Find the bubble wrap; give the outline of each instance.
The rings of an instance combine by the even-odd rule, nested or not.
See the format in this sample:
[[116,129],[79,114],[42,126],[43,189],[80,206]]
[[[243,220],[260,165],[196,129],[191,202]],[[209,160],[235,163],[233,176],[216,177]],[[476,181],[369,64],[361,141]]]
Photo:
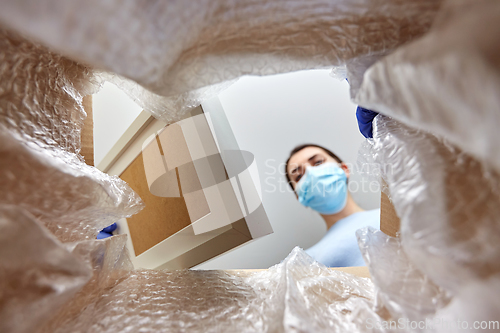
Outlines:
[[[367,159],[383,167],[379,171],[388,185],[387,189],[401,221],[401,247],[412,266],[428,279],[425,295],[432,284],[443,289],[450,298],[449,305],[436,309],[435,318],[454,320],[497,320],[500,316],[498,301],[500,238],[500,170],[498,141],[500,84],[499,59],[500,7],[497,1],[479,1],[460,0],[447,2],[430,32],[422,38],[402,47],[378,62],[367,70],[355,98],[363,107],[376,109],[394,119],[378,116],[375,121],[374,138],[367,146]],[[386,294],[386,301],[401,305],[397,295]],[[430,315],[433,307],[427,307]]]
[[406,318],[415,321],[425,320],[426,317],[435,315],[437,311],[445,307],[450,302],[451,296],[442,288],[436,285],[411,262],[401,245],[401,239],[388,236],[381,231],[369,227],[358,230],[356,234],[361,251],[371,273],[371,277],[376,287],[377,295],[377,304],[376,311],[382,315],[386,309],[390,314],[389,318],[395,319]]
[[[360,247],[368,264],[378,291],[377,300],[387,308],[393,317],[411,318],[418,320],[428,317],[466,320],[461,315],[469,313],[466,317],[474,321],[487,316],[491,321],[500,315],[500,309],[497,305],[498,292],[486,288],[500,283],[500,267],[498,260],[500,253],[500,225],[497,220],[500,215],[500,174],[454,146],[447,141],[427,132],[410,128],[390,118],[380,115],[374,121],[374,137],[369,149],[365,153],[371,155],[374,162],[383,165],[391,164],[390,172],[379,171],[387,183],[391,198],[401,222],[401,241],[377,234],[358,231]],[[478,299],[472,300],[472,290],[476,290]],[[401,259],[395,260],[394,253],[400,253]],[[481,316],[475,318],[471,315],[483,312]],[[485,282],[483,289],[478,286]],[[484,299],[479,295],[488,295]]]
[[[373,295],[373,287],[369,279],[356,277],[343,272],[330,270],[315,261],[297,247],[283,262],[267,270],[255,272],[193,271],[189,270],[171,271],[140,270],[130,271],[114,269],[115,274],[99,280],[98,276],[107,270],[100,269],[93,279],[42,331],[47,332],[156,332],[160,331],[189,332],[281,332],[286,331],[309,332],[357,332],[363,329],[361,320],[368,315],[378,318],[371,310]],[[116,262],[105,257],[104,261]]]
[[[423,279],[415,281],[414,287],[422,291],[420,295],[415,294],[410,307],[396,294],[383,286],[401,282],[398,276],[383,276],[384,266],[380,260],[374,261],[370,268],[381,300],[396,318],[401,312],[407,317],[417,318],[424,313],[440,320],[457,321],[496,320],[500,315],[498,300],[499,268],[498,262],[500,234],[499,223],[500,182],[497,128],[500,124],[499,114],[500,76],[498,70],[499,3],[494,1],[448,1],[435,25],[426,36],[401,48],[377,63],[367,71],[355,100],[365,107],[376,109],[394,118],[376,117],[374,140],[368,144],[366,160],[383,167],[377,172],[385,178],[392,201],[401,220],[401,248],[413,268]],[[443,290],[450,303],[436,302],[436,308],[425,301],[435,300],[429,292]],[[375,280],[378,273],[386,280],[383,284]],[[438,137],[411,126],[436,133]],[[436,328],[433,332],[447,330]]]
[[373,285],[369,279],[357,277],[340,271],[333,271],[316,262],[298,247],[282,262],[268,270],[249,272],[199,271],[185,270],[175,271],[133,270],[125,248],[126,235],[116,236],[103,240],[80,241],[75,243],[61,243],[45,230],[40,222],[17,207],[0,205],[0,281],[4,291],[0,295],[0,328],[7,332],[156,332],[160,331],[193,332],[366,332],[364,319],[381,320],[373,310]]
[[93,1],[65,0],[3,0],[0,22],[37,39],[61,53],[108,72],[114,73],[138,83],[124,88],[139,104],[159,118],[169,122],[180,112],[177,106],[193,104],[202,99],[212,96],[205,88],[246,75],[268,75],[306,69],[329,67],[344,64],[347,60],[383,54],[427,31],[442,1],[436,0],[346,0],[335,1],[321,0],[299,1],[236,0],[156,1],[139,2],[134,0]]
[[355,102],[369,109],[377,110],[410,126],[427,130],[447,138],[450,142],[500,171],[500,146],[498,142],[498,129],[500,125],[500,43],[500,2],[487,0],[453,0],[447,2],[431,31],[422,38],[402,47],[373,66],[366,72],[362,86],[355,96]]
[[[499,272],[499,153],[496,135],[498,124],[498,1],[449,0],[429,34],[412,43],[401,46],[427,32],[442,1],[365,0],[321,1],[151,1],[3,0],[0,24],[39,41],[53,51],[3,29],[0,53],[0,185],[0,239],[0,325],[1,330],[56,332],[176,331],[231,332],[380,332],[366,328],[366,320],[438,318],[488,320],[500,318],[498,298]],[[85,165],[79,155],[79,132],[84,116],[80,97],[95,91],[103,78],[116,82],[146,109],[167,122],[219,91],[243,74],[264,75],[345,64],[353,96],[362,105],[394,117],[376,117],[373,139],[365,152],[375,163],[391,165],[390,172],[381,172],[401,221],[401,239],[391,238],[371,229],[358,231],[358,240],[374,282],[324,268],[297,248],[281,263],[266,271],[247,273],[133,270],[124,247],[124,235],[102,241],[90,240],[98,229],[117,218],[135,213],[140,207],[139,200],[124,183]],[[46,229],[66,243],[61,244]],[[72,58],[98,70],[78,64]]]
[[81,259],[67,251],[58,240],[40,225],[33,216],[18,207],[1,204],[0,210],[0,332],[33,332],[42,324],[56,311],[73,297],[78,290],[90,280],[91,270]]
[[116,177],[111,177],[86,164],[78,153],[80,149],[80,134],[86,114],[82,106],[82,97],[95,91],[98,87],[91,70],[70,60],[50,52],[45,48],[35,44],[14,33],[0,29],[0,117],[0,204],[12,204],[27,210],[45,224],[60,240],[71,241],[94,238],[99,230],[124,216],[128,216],[138,211],[142,206],[140,199],[125,183]]
[[35,142],[40,146],[51,148],[57,147],[69,152],[78,153],[80,149],[80,134],[86,114],[81,103],[83,96],[96,92],[97,87],[90,69],[66,58],[50,52],[45,48],[37,45],[7,30],[0,29],[0,76],[2,80],[0,84],[0,123],[8,129],[16,132],[22,135],[24,139]]

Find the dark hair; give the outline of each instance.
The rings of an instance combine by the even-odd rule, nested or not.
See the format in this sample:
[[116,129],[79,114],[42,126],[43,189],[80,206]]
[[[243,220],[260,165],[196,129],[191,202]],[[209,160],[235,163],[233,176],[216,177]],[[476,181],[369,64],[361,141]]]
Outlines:
[[338,156],[328,149],[319,145],[313,144],[301,144],[303,145],[296,146],[290,153],[285,165],[285,173],[287,180],[288,183],[291,187],[293,191],[293,186],[292,186],[290,177],[288,173],[288,165],[290,160],[292,156],[303,149],[307,148],[308,147],[315,147],[319,148],[323,150],[330,156],[335,159],[338,163],[343,163],[343,162]]

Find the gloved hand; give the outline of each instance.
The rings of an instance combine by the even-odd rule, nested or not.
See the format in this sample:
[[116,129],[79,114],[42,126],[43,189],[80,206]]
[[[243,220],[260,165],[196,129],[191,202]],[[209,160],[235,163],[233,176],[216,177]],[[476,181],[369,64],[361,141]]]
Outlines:
[[114,223],[113,224],[101,230],[97,236],[97,239],[104,239],[113,236],[112,232],[117,229],[117,225],[118,224]]
[[363,108],[359,106],[358,106],[356,111],[356,115],[360,132],[367,138],[373,138],[372,123],[373,119],[379,114],[377,112]]

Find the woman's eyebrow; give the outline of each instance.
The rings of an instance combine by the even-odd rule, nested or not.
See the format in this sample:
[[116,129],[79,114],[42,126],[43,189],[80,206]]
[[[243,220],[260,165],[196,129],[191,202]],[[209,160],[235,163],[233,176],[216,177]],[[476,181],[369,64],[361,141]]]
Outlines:
[[[291,175],[295,173],[298,169],[302,169],[302,167],[300,164],[299,166],[291,170],[290,173]],[[315,159],[319,154],[315,154],[309,158],[308,161],[309,162]]]
[[316,154],[314,155],[307,160],[310,161],[311,161],[315,159],[319,154]]
[[297,167],[292,170],[291,170],[290,174],[294,174],[297,170],[302,168],[302,166],[299,166]]

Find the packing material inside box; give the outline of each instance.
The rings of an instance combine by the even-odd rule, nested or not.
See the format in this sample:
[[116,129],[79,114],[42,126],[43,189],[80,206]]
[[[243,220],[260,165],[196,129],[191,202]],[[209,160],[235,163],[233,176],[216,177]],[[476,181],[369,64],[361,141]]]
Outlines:
[[[0,47],[0,268],[0,330],[24,332],[113,331],[297,331],[354,332],[385,331],[366,324],[401,319],[420,321],[427,319],[474,321],[498,320],[500,306],[497,292],[499,283],[499,160],[497,135],[500,82],[498,42],[500,3],[492,1],[450,1],[441,6],[439,1],[362,0],[330,2],[240,1],[151,2],[43,1],[11,1],[2,2]],[[360,248],[370,270],[373,281],[325,269],[297,248],[281,263],[266,271],[250,273],[133,270],[125,248],[125,235],[99,241],[93,240],[98,230],[116,220],[137,213],[143,205],[126,183],[85,164],[80,154],[80,133],[85,117],[81,99],[97,90],[104,77],[116,82],[156,117],[171,121],[227,85],[227,81],[244,74],[271,74],[301,69],[346,65],[353,98],[364,107],[371,107],[384,113],[375,119],[373,140],[368,142],[362,153],[365,159],[391,168],[378,170],[387,184],[387,192],[401,221],[400,237],[391,237],[370,228],[357,231]],[[437,325],[426,330],[440,332],[448,328]]]

